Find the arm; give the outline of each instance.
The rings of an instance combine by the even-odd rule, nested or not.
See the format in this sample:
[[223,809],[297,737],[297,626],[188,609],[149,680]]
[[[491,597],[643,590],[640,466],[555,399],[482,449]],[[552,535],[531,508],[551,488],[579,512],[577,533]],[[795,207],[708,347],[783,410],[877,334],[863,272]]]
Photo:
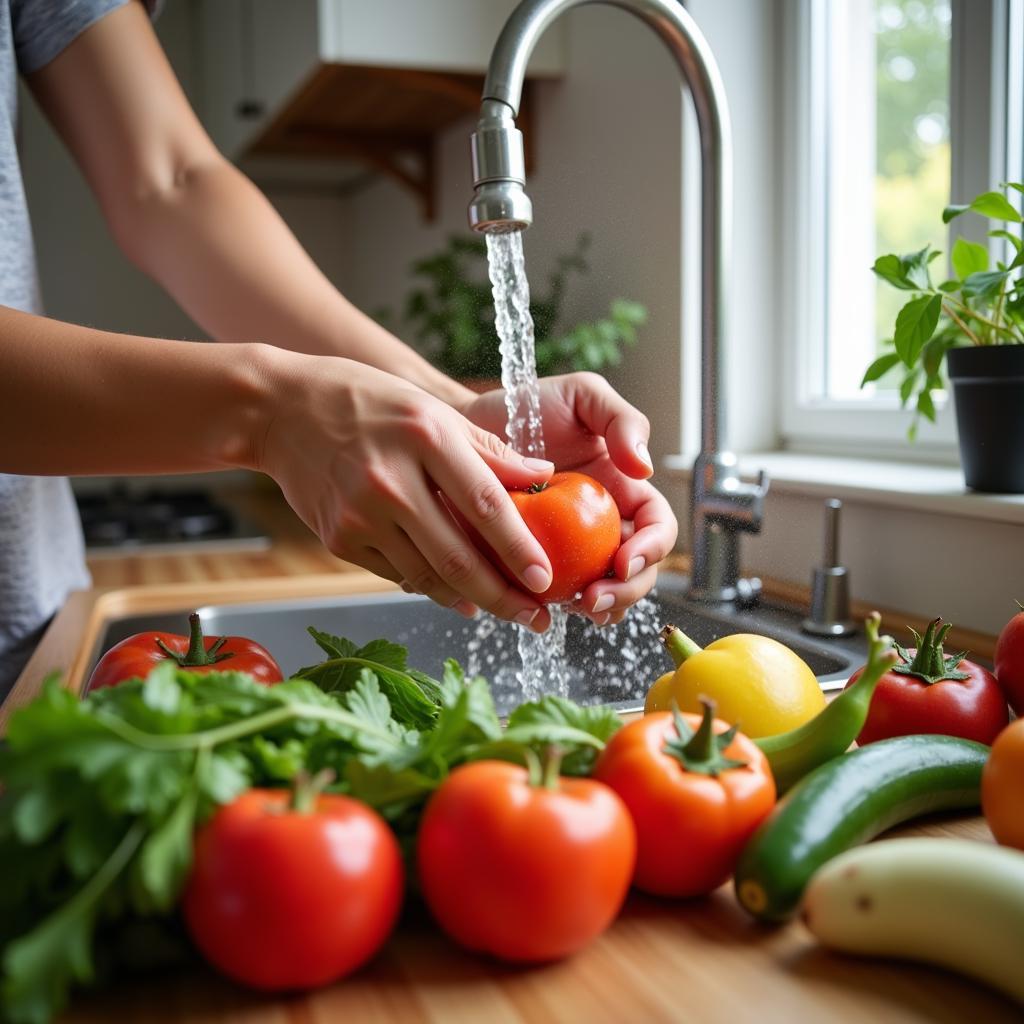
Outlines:
[[320,272],[263,195],[217,151],[191,109],[140,4],[133,3],[111,13],[86,31],[52,62],[30,76],[30,88],[79,163],[121,248],[137,266],[160,283],[211,336],[221,341],[265,340],[300,352],[345,356],[401,376],[454,406],[465,404],[473,395],[439,371],[346,300]]
[[[265,472],[277,482],[295,511],[335,554],[471,615],[477,606],[543,630],[549,615],[527,593],[544,591],[552,579],[548,559],[515,510],[504,486],[523,487],[546,480],[554,467],[523,458],[440,400],[407,382],[359,362],[336,357],[306,355],[264,344],[232,343],[220,346],[118,335],[33,316],[0,306],[0,472],[36,474],[115,474],[187,472],[242,467]],[[483,535],[522,580],[523,590],[509,585],[475,549],[437,498],[439,489]]]

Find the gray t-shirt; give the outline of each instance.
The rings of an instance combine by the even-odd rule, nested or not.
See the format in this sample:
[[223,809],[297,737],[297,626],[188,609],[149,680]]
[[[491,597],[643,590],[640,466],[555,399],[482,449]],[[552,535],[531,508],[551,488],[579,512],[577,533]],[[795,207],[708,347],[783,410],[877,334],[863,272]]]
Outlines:
[[[80,525],[68,480],[63,478],[14,476],[0,473],[0,700],[4,698],[36,644],[43,628],[72,590],[89,586]],[[27,74],[49,63],[87,27],[129,0],[0,0],[0,304],[33,313],[42,312],[33,242],[16,147],[18,73]],[[0,466],[5,440],[0,436]],[[0,402],[4,383],[0,377]]]

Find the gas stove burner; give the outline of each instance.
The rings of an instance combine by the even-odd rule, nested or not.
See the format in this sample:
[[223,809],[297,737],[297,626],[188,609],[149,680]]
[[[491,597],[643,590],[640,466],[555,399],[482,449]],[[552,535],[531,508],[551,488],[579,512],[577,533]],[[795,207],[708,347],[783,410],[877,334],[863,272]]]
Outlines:
[[87,547],[92,554],[105,551],[118,552],[128,549],[151,551],[165,549],[178,551],[184,545],[189,545],[264,548],[270,544],[268,538],[243,520],[230,508],[203,490],[175,490],[155,488],[133,491],[124,486],[117,486],[104,492],[79,494],[77,501]]

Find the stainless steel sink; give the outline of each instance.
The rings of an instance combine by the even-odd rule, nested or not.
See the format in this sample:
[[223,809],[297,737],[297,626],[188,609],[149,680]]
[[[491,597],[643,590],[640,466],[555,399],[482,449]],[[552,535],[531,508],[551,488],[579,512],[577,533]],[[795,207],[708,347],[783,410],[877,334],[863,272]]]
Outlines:
[[[505,713],[523,699],[514,676],[519,663],[514,628],[491,618],[471,622],[422,598],[394,592],[199,608],[204,632],[247,636],[267,646],[287,673],[322,660],[322,653],[305,631],[308,625],[361,643],[383,636],[407,646],[410,665],[438,676],[445,658],[453,657],[470,670],[489,677],[500,713]],[[804,610],[765,603],[739,612],[690,602],[684,596],[685,577],[668,573],[661,575],[656,592],[618,628],[599,630],[580,618],[572,618],[568,628],[569,696],[582,704],[608,703],[623,711],[640,708],[649,683],[672,666],[656,637],[659,627],[668,621],[677,624],[701,646],[732,633],[755,632],[770,636],[790,646],[806,660],[826,690],[839,688],[867,656],[862,636],[833,640],[812,639],[799,631]],[[139,631],[154,629],[183,633],[188,608],[174,613],[126,617],[110,621],[98,644],[92,663],[114,643]]]

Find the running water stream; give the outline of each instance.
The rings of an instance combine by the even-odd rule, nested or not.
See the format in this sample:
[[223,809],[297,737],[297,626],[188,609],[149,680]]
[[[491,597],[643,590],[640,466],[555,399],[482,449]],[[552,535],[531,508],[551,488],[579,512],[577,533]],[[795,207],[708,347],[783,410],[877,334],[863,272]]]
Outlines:
[[[534,345],[534,327],[531,316],[521,231],[486,235],[489,268],[502,361],[502,383],[506,396],[508,442],[518,451],[528,456],[546,457]],[[593,645],[593,663],[582,665],[566,657],[568,614],[563,606],[549,606],[552,624],[542,635],[523,627],[515,626],[521,666],[516,679],[522,700],[534,700],[549,693],[581,699],[589,688],[587,681],[595,672],[621,681],[623,686],[629,686],[642,648],[651,649],[656,643],[659,623],[653,602],[645,598],[632,608],[621,626],[600,629],[600,642]],[[478,625],[476,638],[471,647],[470,671],[489,671],[493,666],[486,660],[477,662],[481,649],[494,647],[496,623],[484,617]]]
[[[534,327],[531,314],[521,231],[486,234],[489,271],[495,308],[495,325],[499,337],[502,362],[502,377],[507,413],[507,438],[513,448],[525,455],[541,458],[545,456],[539,385],[536,369]],[[526,627],[517,627],[518,647],[521,663],[519,679],[525,701],[536,699],[548,691],[567,697],[569,688],[565,651],[567,612],[560,606],[549,606],[551,625],[543,634],[536,634]]]

